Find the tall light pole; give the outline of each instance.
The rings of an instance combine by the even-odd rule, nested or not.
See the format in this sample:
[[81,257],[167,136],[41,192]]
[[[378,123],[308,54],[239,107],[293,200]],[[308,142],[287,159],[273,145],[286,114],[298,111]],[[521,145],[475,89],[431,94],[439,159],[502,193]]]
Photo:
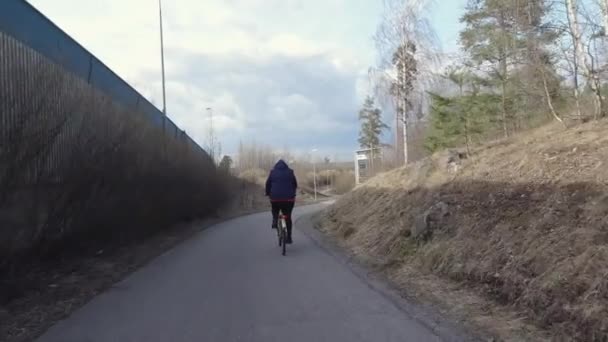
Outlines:
[[312,152],[313,171],[313,175],[314,193],[314,199],[316,202],[317,198],[317,182],[316,167],[315,152],[317,152],[317,149],[313,149],[311,152]]
[[215,154],[216,150],[215,141],[215,134],[213,124],[213,108],[209,107],[205,108],[209,114],[208,138],[209,140],[208,144],[209,144],[209,152],[215,163],[215,158],[216,158]]
[[162,83],[163,105],[163,115],[167,116],[166,115],[167,113],[166,106],[166,97],[165,74],[164,51],[163,23],[162,10],[162,0],[159,0],[159,11],[160,33],[161,56],[162,79]]

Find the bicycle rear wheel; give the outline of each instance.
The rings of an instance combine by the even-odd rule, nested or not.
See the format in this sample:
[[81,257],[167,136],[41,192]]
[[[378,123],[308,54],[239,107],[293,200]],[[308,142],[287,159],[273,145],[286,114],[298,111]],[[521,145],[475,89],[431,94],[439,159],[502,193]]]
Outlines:
[[286,254],[286,247],[287,243],[286,242],[287,238],[287,234],[286,223],[284,218],[281,218],[280,221],[280,230],[282,231],[281,236],[282,234],[282,255],[285,256]]
[[[285,243],[285,239],[284,239],[282,247],[282,255],[285,256],[286,254],[286,247],[287,243]],[[285,233],[284,236],[286,235]]]

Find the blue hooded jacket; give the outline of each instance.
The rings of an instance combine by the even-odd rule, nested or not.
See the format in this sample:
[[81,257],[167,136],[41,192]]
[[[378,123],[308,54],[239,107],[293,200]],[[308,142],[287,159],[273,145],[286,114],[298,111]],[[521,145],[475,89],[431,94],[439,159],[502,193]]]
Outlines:
[[266,182],[266,195],[270,197],[271,201],[294,201],[296,196],[297,182],[293,169],[292,171],[283,160],[279,160],[271,171]]

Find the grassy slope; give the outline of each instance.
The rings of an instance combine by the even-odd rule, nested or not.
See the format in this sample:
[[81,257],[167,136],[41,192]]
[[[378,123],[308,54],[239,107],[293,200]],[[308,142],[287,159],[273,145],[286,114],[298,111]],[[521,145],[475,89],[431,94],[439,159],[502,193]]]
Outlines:
[[[517,310],[524,315],[525,320],[560,335],[583,340],[601,340],[608,337],[608,136],[608,121],[590,123],[566,131],[558,127],[550,127],[483,147],[467,160],[463,160],[457,172],[448,172],[446,156],[440,154],[411,166],[381,175],[342,198],[325,216],[324,227],[337,236],[360,257],[385,265],[394,280],[399,282],[414,271],[481,291],[494,302]],[[431,212],[428,224],[434,233],[424,239],[411,237],[412,228],[430,208],[439,203],[445,203],[448,211],[441,213]]]

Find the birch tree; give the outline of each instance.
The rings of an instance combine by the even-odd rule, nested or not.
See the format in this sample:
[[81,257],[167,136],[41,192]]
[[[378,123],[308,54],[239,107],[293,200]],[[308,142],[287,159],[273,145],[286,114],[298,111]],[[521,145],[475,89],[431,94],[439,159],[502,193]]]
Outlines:
[[[437,37],[427,17],[432,1],[428,0],[384,0],[385,11],[380,24],[374,37],[379,56],[378,66],[375,70],[377,83],[376,91],[380,93],[379,98],[389,98],[395,113],[395,149],[403,148],[403,163],[408,164],[408,139],[407,132],[408,126],[414,119],[413,112],[424,112],[424,106],[428,101],[427,89],[429,91],[434,79],[434,72],[437,67],[439,59]],[[402,127],[403,146],[398,146],[398,127]]]
[[[574,48],[574,68],[576,71],[581,70],[587,80],[588,85],[594,94],[595,111],[594,116],[596,118],[604,116],[603,100],[601,93],[601,84],[595,63],[595,59],[591,49],[591,43],[585,44],[583,32],[579,20],[579,5],[577,0],[564,0],[568,22],[568,29]],[[589,42],[593,39],[595,35],[591,35]],[[587,50],[585,47],[587,44]],[[605,2],[605,0],[600,1]]]

